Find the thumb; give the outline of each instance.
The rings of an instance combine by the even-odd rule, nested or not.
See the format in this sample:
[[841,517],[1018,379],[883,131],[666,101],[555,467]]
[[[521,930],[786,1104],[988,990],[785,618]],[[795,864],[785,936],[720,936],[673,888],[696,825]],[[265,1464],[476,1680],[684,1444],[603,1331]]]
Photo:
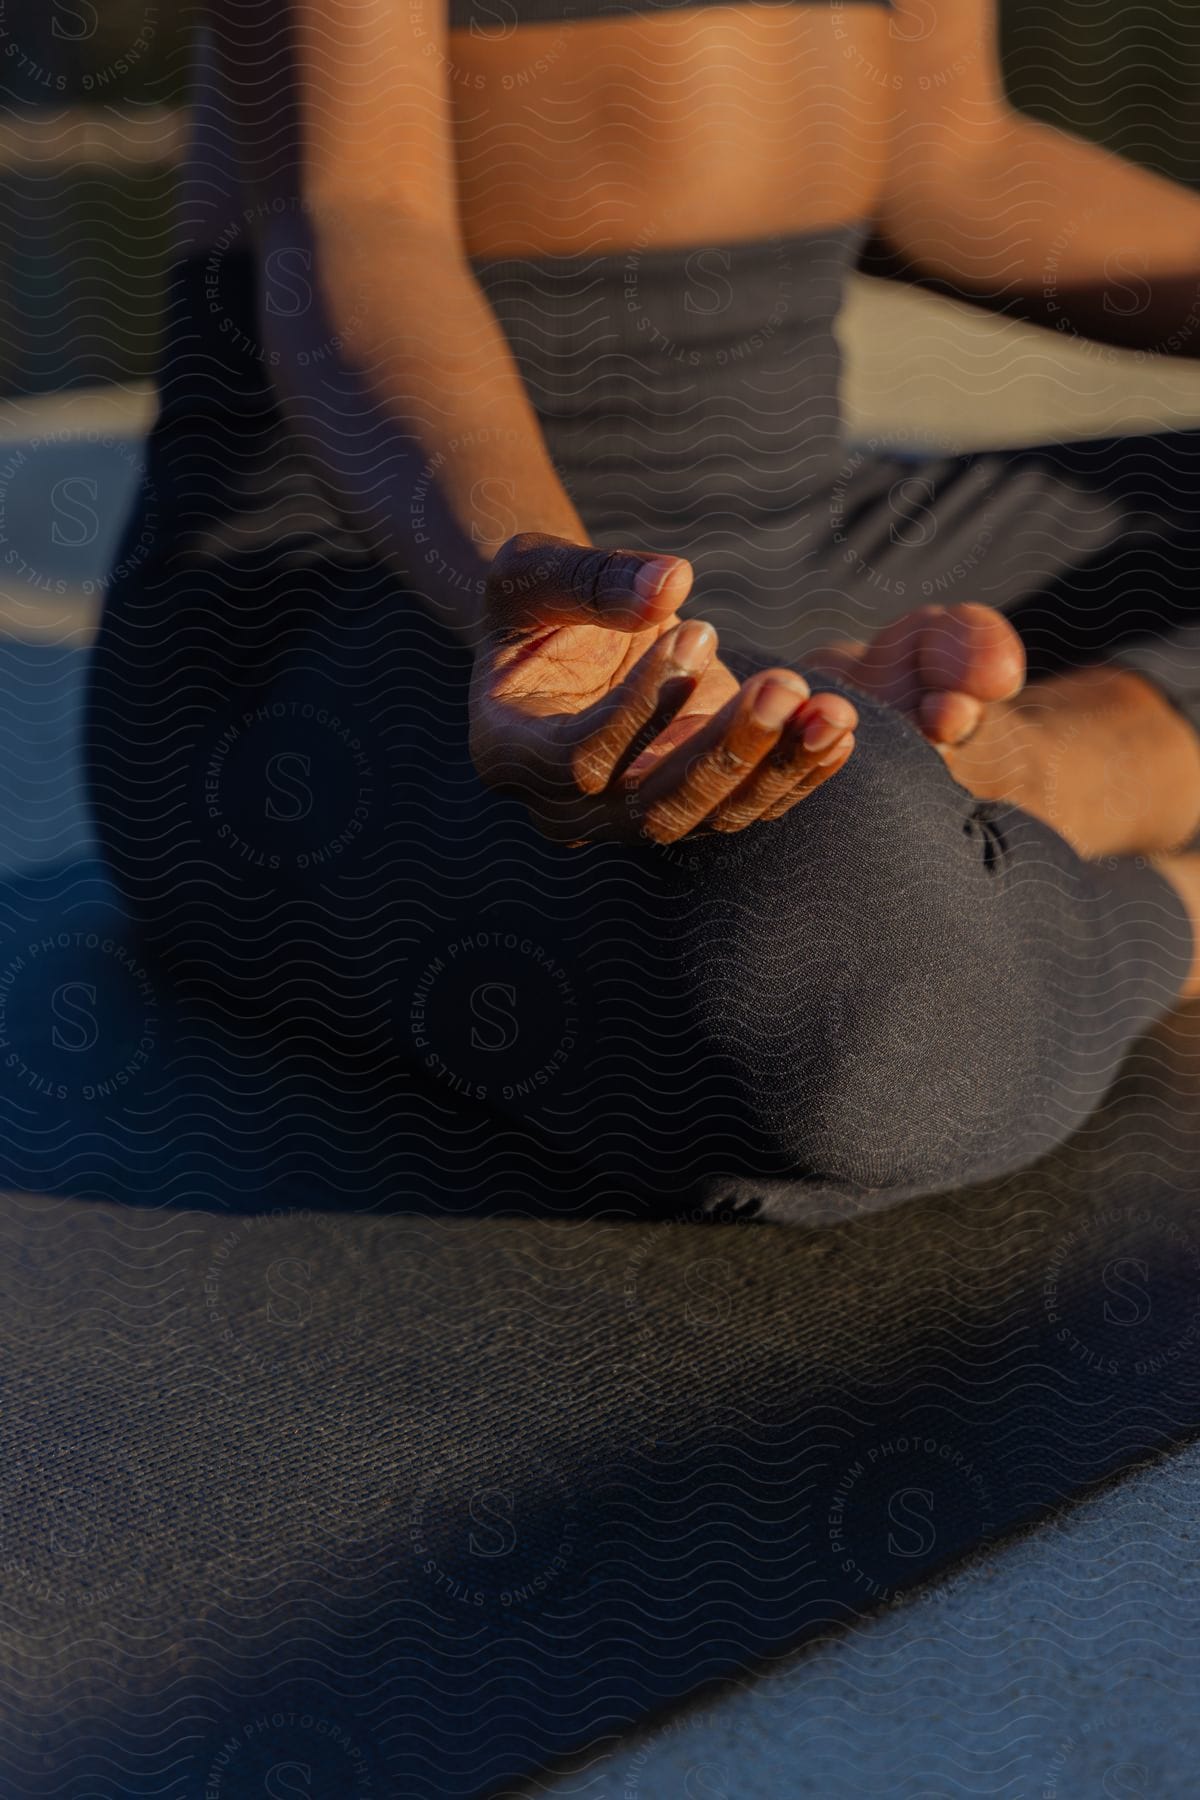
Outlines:
[[496,554],[490,569],[487,587],[487,627],[492,630],[517,630],[540,626],[590,623],[630,634],[650,627],[671,616],[686,599],[694,579],[691,565],[682,558],[623,550],[603,550],[541,533],[525,533],[509,539]]

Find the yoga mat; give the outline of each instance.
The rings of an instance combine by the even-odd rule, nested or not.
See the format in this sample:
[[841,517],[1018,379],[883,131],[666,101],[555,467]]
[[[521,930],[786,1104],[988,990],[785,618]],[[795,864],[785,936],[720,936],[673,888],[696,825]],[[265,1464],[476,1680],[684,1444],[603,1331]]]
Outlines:
[[[1055,1159],[1016,1180],[817,1228],[557,1223],[339,1211],[334,1146],[310,1169],[306,1203],[291,1211],[282,1182],[259,1213],[246,1192],[239,1210],[140,1204],[11,1193],[0,1232],[5,1377],[0,1492],[5,1541],[0,1792],[201,1795],[287,1791],[453,1797],[501,1792],[585,1744],[608,1742],[651,1711],[930,1592],[954,1566],[1196,1429],[1200,1400],[1196,1201],[1200,1012],[1173,1018],[1139,1049],[1103,1114]],[[107,1138],[103,1107],[81,1119],[80,1146],[57,1140],[60,1174],[130,1155],[138,1117],[153,1147],[166,1101],[147,1096]],[[207,1124],[212,1166],[231,1132],[214,1102]],[[242,1097],[230,1118],[243,1133],[251,1110]]]

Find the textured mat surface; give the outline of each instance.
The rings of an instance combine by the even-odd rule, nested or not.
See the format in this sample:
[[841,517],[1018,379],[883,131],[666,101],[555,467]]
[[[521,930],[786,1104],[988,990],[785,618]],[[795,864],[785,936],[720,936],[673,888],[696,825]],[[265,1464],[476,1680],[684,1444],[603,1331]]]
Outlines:
[[[6,1544],[0,1793],[250,1795],[291,1764],[308,1769],[311,1793],[464,1796],[504,1787],[587,1741],[610,1742],[649,1709],[892,1604],[963,1557],[1194,1430],[1200,1418],[1195,1185],[1200,1016],[1188,1014],[1144,1046],[1103,1118],[1054,1162],[1017,1181],[812,1231],[747,1226],[580,1226],[278,1210],[255,1216],[10,1196],[0,1237],[5,1384],[0,1485]],[[944,1664],[955,1642],[942,1601],[918,1608]],[[770,1732],[759,1742],[758,1775],[797,1750]]]

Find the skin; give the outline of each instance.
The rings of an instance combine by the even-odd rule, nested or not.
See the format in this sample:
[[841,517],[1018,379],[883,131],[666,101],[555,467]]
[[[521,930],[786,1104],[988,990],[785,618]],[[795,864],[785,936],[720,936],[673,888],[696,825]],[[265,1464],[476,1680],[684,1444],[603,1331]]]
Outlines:
[[[245,220],[267,276],[280,255],[308,257],[316,289],[302,315],[266,304],[262,333],[282,402],[374,550],[412,574],[429,610],[476,648],[472,747],[485,780],[520,793],[545,831],[568,839],[638,834],[669,842],[695,829],[738,830],[788,810],[853,754],[853,708],[777,669],[739,687],[710,638],[679,625],[691,570],[652,549],[597,554],[552,466],[508,347],[470,272],[471,256],[607,253],[798,234],[845,218],[871,216],[899,272],[1035,320],[1128,344],[1195,355],[1200,199],[1010,109],[999,77],[992,0],[901,0],[891,17],[871,6],[713,7],[481,33],[449,32],[437,0],[295,0],[272,11],[268,56],[258,7],[211,0],[214,52],[200,71],[204,137],[183,199],[183,249],[197,253],[230,218]],[[1190,727],[1140,678],[1087,670],[1021,691],[1020,646],[987,608],[913,614],[868,646],[830,646],[828,665],[907,711],[973,792],[1016,799],[1047,819],[1085,854],[1167,852],[1200,822],[1200,751]],[[1194,858],[1168,858],[1161,865],[1200,922]],[[417,536],[411,496],[424,495]]]
[[[520,793],[532,804],[546,834],[570,842],[638,835],[659,843],[675,842],[700,825],[727,832],[780,815],[842,768],[854,749],[855,708],[839,694],[811,694],[806,681],[786,667],[764,671],[740,686],[716,657],[716,632],[700,621],[680,622],[678,610],[691,586],[690,566],[666,557],[652,595],[638,596],[634,584],[646,561],[635,553],[581,552],[576,543],[542,534],[527,534],[506,544],[496,558],[491,583],[493,628],[477,659],[472,709],[472,751],[493,785]],[[582,588],[595,591],[594,610],[608,622],[602,631],[565,595]]]

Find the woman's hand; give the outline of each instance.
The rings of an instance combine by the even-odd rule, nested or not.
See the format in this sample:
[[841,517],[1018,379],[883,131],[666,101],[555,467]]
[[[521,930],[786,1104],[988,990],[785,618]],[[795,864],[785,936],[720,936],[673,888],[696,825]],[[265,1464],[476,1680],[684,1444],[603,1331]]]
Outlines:
[[802,677],[784,668],[762,671],[741,684],[717,657],[716,631],[699,619],[680,623],[677,612],[691,588],[692,568],[680,558],[598,550],[541,534],[522,534],[503,545],[490,568],[484,636],[477,653],[471,700],[471,745],[476,768],[489,785],[521,796],[544,833],[562,841],[621,838],[673,843],[699,828],[734,832],[761,819],[778,818],[843,766],[854,748],[855,711],[847,699],[828,693],[812,696]]

